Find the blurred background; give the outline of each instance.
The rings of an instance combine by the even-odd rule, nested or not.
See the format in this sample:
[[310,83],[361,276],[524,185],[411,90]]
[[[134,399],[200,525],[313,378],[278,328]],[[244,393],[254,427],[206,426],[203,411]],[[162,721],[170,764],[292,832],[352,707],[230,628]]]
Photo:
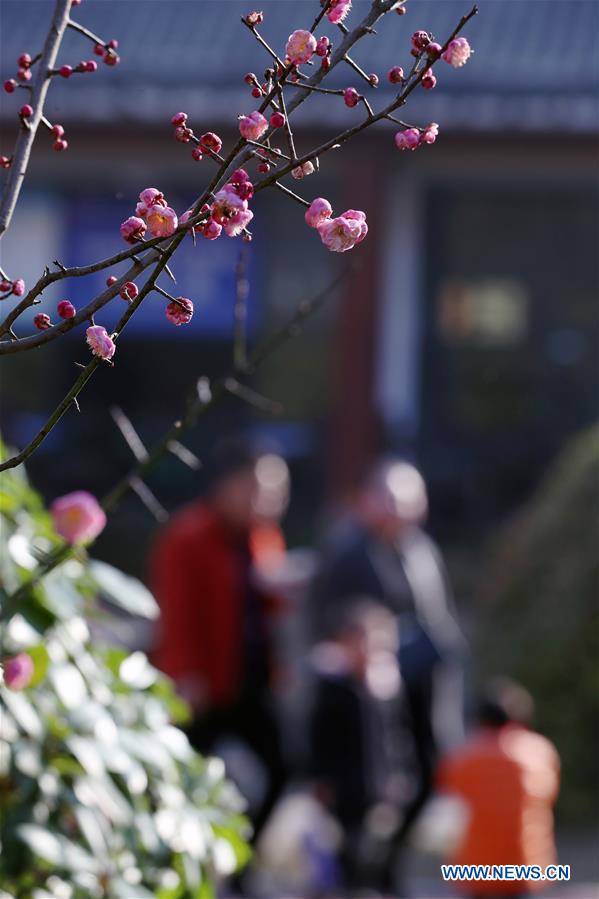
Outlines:
[[[384,451],[414,462],[428,484],[430,514],[427,527],[443,550],[469,647],[467,696],[490,674],[507,674],[520,680],[536,698],[536,726],[554,742],[563,760],[563,783],[557,818],[562,849],[589,891],[598,876],[594,853],[598,804],[597,535],[599,433],[592,427],[597,417],[598,160],[599,6],[594,0],[483,0],[466,33],[476,53],[462,71],[444,67],[436,90],[415,95],[405,114],[411,123],[440,123],[438,143],[412,154],[395,150],[391,123],[371,129],[323,161],[320,173],[294,185],[304,197],[327,196],[335,207],[365,209],[371,233],[348,257],[329,254],[303,222],[302,210],[275,191],[257,196],[249,256],[249,337],[254,344],[287,319],[299,299],[315,294],[349,264],[352,273],[299,335],[256,374],[252,386],[283,406],[280,415],[267,414],[229,397],[202,420],[185,442],[201,459],[221,433],[244,433],[287,460],[291,473],[291,503],[283,525],[288,547],[318,547],[325,520],[351,497],[365,468]],[[96,33],[119,39],[120,66],[52,83],[46,115],[67,130],[68,154],[53,154],[50,139],[40,131],[18,213],[2,248],[2,266],[31,284],[50,260],[79,265],[121,249],[118,228],[144,187],[157,186],[180,213],[187,209],[210,175],[211,161],[193,162],[189,148],[172,141],[170,115],[185,109],[196,132],[215,129],[230,146],[235,116],[256,106],[242,77],[248,71],[262,72],[266,59],[238,18],[249,11],[247,3],[180,0],[85,0],[78,18]],[[128,328],[114,368],[101,370],[81,396],[81,414],[69,412],[28,464],[29,475],[48,500],[77,487],[102,495],[132,462],[107,409],[117,403],[150,445],[178,414],[198,377],[216,378],[231,368],[235,266],[242,243],[224,238],[214,243],[186,244],[176,257],[177,293],[195,299],[193,323],[175,331],[166,322],[158,295],[149,298]],[[36,431],[77,375],[75,364],[88,358],[80,331],[45,348],[3,359],[2,431],[8,443],[22,447]],[[391,96],[385,74],[392,65],[410,66],[409,34],[422,27],[442,41],[470,5],[456,0],[413,0],[405,17],[389,16],[376,37],[360,42],[354,57],[367,72],[378,72],[381,86],[368,99],[380,106]],[[144,578],[156,525],[135,495],[128,496],[95,547],[96,555]],[[48,0],[1,0],[1,78],[12,76],[18,53],[38,47],[51,10]],[[338,98],[312,99],[301,107],[296,135],[298,151],[305,151],[359,117]],[[151,488],[170,512],[201,491],[202,478],[168,456],[150,478]],[[263,34],[280,49],[290,31],[311,21],[314,4],[265,1]],[[80,306],[104,283],[101,274],[46,291],[49,305],[65,297]],[[12,147],[19,98],[2,93],[2,154]],[[68,33],[58,63],[81,59],[81,39]],[[336,69],[331,85],[362,88],[351,71]],[[122,310],[117,299],[96,321],[110,327]],[[369,4],[353,0],[356,20]],[[597,893],[572,892],[562,894],[585,899]]]

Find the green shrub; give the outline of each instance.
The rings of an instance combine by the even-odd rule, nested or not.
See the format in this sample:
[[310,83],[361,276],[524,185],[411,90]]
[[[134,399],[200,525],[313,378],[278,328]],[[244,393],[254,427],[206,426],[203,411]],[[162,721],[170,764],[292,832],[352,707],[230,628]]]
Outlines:
[[93,897],[199,899],[211,896],[219,876],[234,871],[248,860],[247,822],[242,813],[242,799],[226,777],[221,760],[200,758],[191,748],[184,733],[172,724],[184,721],[188,711],[167,680],[139,653],[100,644],[93,636],[100,594],[138,616],[155,617],[158,609],[144,586],[103,563],[93,563],[83,551],[56,568],[14,605],[8,598],[29,579],[39,559],[60,544],[41,500],[18,470],[2,476],[0,495],[2,536],[0,563],[0,600],[2,604],[1,661],[25,651],[35,663],[31,684],[21,691],[0,685],[0,825],[1,829],[0,896],[21,899],[86,899]]
[[595,816],[599,792],[596,752],[599,723],[599,557],[597,552],[599,493],[599,429],[595,428],[575,438],[556,461],[523,511],[499,534],[492,548],[492,558],[484,576],[492,591],[491,602],[485,618],[479,664],[483,673],[505,673],[521,681],[534,695],[537,727],[555,743],[562,759],[562,790],[559,807],[563,816],[572,820]]

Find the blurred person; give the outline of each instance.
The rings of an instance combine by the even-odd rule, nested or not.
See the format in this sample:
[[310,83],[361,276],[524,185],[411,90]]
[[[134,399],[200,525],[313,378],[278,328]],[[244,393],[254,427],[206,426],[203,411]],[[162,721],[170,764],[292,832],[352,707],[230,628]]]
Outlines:
[[[556,862],[553,811],[559,788],[560,763],[557,751],[549,740],[530,729],[533,707],[532,697],[524,688],[505,678],[491,685],[478,710],[478,727],[466,743],[443,760],[436,775],[440,791],[458,796],[466,805],[467,825],[451,861],[455,864],[503,865],[507,864],[547,866]],[[526,896],[544,886],[542,881],[464,881],[459,884],[461,891],[471,897],[502,899]]]
[[397,803],[397,776],[399,764],[399,741],[397,696],[400,686],[397,658],[397,635],[394,618],[385,607],[368,600],[355,600],[343,612],[327,639],[316,645],[310,655],[314,682],[312,712],[310,719],[311,774],[316,795],[342,826],[343,838],[338,858],[343,886],[350,889],[362,887],[377,888],[384,868],[384,845],[379,836],[377,822]]
[[[181,695],[191,704],[193,719],[188,731],[191,742],[200,752],[213,752],[215,747],[233,739],[249,749],[265,769],[266,783],[253,820],[258,833],[282,789],[285,774],[270,682],[272,673],[270,619],[280,603],[277,595],[266,588],[260,570],[270,571],[284,551],[284,540],[277,523],[286,508],[290,486],[287,465],[279,456],[257,456],[243,443],[230,440],[218,444],[209,463],[207,497],[193,501],[176,513],[157,539],[151,561],[153,589],[162,610],[154,659],[158,667],[173,678]],[[246,767],[257,784],[260,778],[254,761],[241,759],[240,769],[242,776]]]
[[[412,747],[411,772],[411,789],[403,802],[401,823],[391,842],[395,859],[432,790],[435,768],[440,752],[459,742],[463,736],[462,660],[464,641],[456,619],[446,573],[439,550],[423,529],[428,509],[426,485],[418,470],[406,461],[386,459],[376,464],[368,474],[357,493],[351,514],[340,528],[325,559],[316,597],[315,621],[318,630],[338,616],[349,598],[359,593],[377,599],[397,617],[400,637],[399,660],[403,687],[401,699],[408,716]],[[395,884],[396,861],[390,861],[386,879],[389,889]]]

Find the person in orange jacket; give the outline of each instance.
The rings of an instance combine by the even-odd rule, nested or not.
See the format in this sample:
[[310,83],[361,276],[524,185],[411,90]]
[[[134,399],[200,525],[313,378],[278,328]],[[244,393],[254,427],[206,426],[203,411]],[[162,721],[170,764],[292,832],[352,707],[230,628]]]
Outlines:
[[[279,604],[278,596],[272,595],[258,571],[262,562],[271,566],[273,554],[284,554],[284,539],[275,521],[286,505],[288,469],[281,457],[258,457],[240,442],[228,440],[218,445],[209,464],[209,490],[207,498],[193,501],[175,514],[158,536],[151,559],[151,583],[161,609],[154,655],[155,664],[174,680],[181,695],[190,703],[194,717],[187,732],[193,745],[202,752],[212,752],[218,742],[232,737],[244,743],[265,766],[268,782],[265,797],[255,817],[256,831],[263,825],[285,781],[279,734],[270,685],[272,664],[269,619]],[[273,459],[278,461],[278,479],[272,476]],[[265,473],[269,458],[271,471]]]
[[[458,796],[466,804],[467,816],[466,829],[450,863],[457,865],[535,865],[543,867],[556,863],[553,808],[559,789],[560,763],[558,753],[550,741],[529,728],[533,705],[531,697],[524,688],[504,678],[496,683],[480,706],[478,717],[479,727],[467,742],[441,762],[437,776],[438,790]],[[543,887],[543,880],[462,880],[459,887],[467,896],[499,899],[525,896]]]

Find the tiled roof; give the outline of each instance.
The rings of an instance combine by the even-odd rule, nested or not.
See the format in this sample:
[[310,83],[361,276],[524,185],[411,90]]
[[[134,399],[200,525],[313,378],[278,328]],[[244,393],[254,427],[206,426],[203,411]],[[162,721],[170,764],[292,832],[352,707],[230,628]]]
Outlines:
[[[49,110],[65,121],[75,117],[89,121],[126,118],[150,122],[158,110],[185,109],[193,115],[218,123],[236,113],[250,110],[254,103],[241,79],[247,70],[262,71],[267,59],[238,19],[255,4],[252,0],[86,0],[75,11],[77,20],[106,38],[119,37],[122,65],[65,82],[60,79],[52,87]],[[596,130],[598,122],[599,60],[599,4],[594,0],[479,0],[480,14],[468,24],[466,33],[476,53],[461,71],[439,64],[439,83],[434,92],[419,91],[409,115],[474,129],[571,130]],[[366,37],[355,50],[355,59],[368,71],[376,71],[381,77],[380,93],[387,90],[384,74],[391,64],[409,65],[409,34],[423,27],[442,40],[469,7],[472,0],[410,0],[406,17],[387,16],[376,37]],[[0,0],[0,66],[3,78],[13,73],[13,59],[23,50],[33,51],[40,45],[54,0]],[[289,31],[307,24],[317,7],[317,0],[262,0],[257,6],[265,11],[263,34],[281,52]],[[75,62],[91,56],[91,44],[69,31],[59,61]],[[347,121],[348,112],[341,102],[327,104],[327,120]],[[343,86],[356,83],[355,74],[340,66],[330,81]],[[317,122],[323,106],[317,101],[304,104],[302,115]],[[355,0],[348,24],[358,21],[369,5],[368,0]],[[3,94],[2,115],[12,114],[15,100]],[[323,30],[335,41],[338,29],[328,24]]]

